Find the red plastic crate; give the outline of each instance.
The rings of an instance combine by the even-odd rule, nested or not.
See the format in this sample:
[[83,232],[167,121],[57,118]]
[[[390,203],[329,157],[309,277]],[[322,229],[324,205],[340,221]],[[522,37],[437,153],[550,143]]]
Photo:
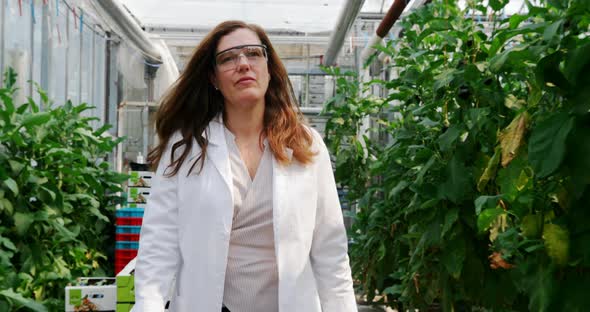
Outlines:
[[115,262],[115,275],[117,275],[129,262],[130,261],[127,261],[123,262]]
[[117,217],[116,220],[116,225],[129,226],[141,226],[143,218],[133,217]]
[[137,256],[137,250],[127,249],[116,249],[115,252],[115,274],[118,274],[131,260]]
[[115,252],[115,257],[116,261],[119,259],[125,259],[130,260],[137,256],[137,254],[138,250],[132,249],[116,249]]
[[117,233],[116,236],[116,241],[139,241],[140,234],[128,233]]

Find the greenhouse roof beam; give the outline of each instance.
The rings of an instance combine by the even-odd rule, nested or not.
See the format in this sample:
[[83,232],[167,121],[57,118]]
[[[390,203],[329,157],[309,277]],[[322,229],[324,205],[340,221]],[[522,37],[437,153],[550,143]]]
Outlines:
[[331,36],[329,44],[325,54],[324,63],[325,65],[330,66],[334,65],[339,52],[343,44],[345,37],[352,26],[363,5],[364,0],[348,0],[341,11],[334,31]]
[[121,32],[121,35],[128,39],[142,54],[147,62],[153,65],[162,64],[162,57],[158,49],[150,40],[129,12],[116,0],[102,0],[95,2],[104,12],[109,18],[111,23],[115,24],[116,28]]

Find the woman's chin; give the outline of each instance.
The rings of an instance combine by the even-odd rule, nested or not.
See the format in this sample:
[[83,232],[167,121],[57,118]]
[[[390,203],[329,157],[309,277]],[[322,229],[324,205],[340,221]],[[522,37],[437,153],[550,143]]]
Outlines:
[[236,101],[243,103],[256,103],[264,99],[264,95],[259,93],[261,92],[256,92],[259,90],[242,90],[236,97]]

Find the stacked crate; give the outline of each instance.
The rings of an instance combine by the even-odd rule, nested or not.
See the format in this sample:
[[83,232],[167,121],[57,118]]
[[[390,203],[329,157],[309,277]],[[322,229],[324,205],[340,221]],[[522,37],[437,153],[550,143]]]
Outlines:
[[131,171],[128,183],[128,188],[127,205],[116,211],[116,235],[115,258],[115,274],[118,274],[130,261],[136,257],[139,246],[139,236],[145,208],[149,195],[153,173],[148,171]]

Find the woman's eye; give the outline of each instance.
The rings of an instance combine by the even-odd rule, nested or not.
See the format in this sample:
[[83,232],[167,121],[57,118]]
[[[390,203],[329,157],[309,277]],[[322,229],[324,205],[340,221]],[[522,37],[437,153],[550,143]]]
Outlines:
[[220,58],[219,62],[220,64],[224,64],[232,61],[234,57],[230,55],[226,56],[224,56]]
[[260,49],[248,49],[245,54],[246,54],[247,57],[261,57],[262,55],[262,53]]

